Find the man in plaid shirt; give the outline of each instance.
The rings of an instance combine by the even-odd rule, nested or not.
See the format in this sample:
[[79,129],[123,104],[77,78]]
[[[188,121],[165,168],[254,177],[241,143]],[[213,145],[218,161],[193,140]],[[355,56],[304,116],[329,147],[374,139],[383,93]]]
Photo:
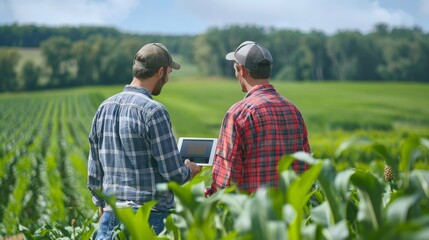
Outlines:
[[[235,75],[243,91],[248,93],[243,99],[232,106],[227,112],[222,123],[212,170],[213,180],[212,186],[206,190],[206,196],[215,192],[217,188],[223,188],[235,183],[239,190],[250,193],[254,192],[261,186],[278,186],[278,176],[277,165],[279,160],[283,155],[301,151],[310,152],[306,126],[303,118],[297,107],[287,99],[281,96],[269,82],[273,60],[269,51],[258,43],[250,41],[245,41],[235,51],[227,54],[225,59],[234,61]],[[308,167],[305,163],[296,161],[292,165],[297,174],[305,171]]]
[[162,88],[168,81],[172,69],[179,69],[180,65],[172,60],[171,56],[165,47],[159,43],[149,43],[142,47],[135,56],[133,67],[133,80],[123,91],[105,100],[98,109],[93,120],[91,131],[89,135],[90,149],[88,167],[88,186],[92,193],[94,203],[99,207],[102,215],[96,239],[112,239],[115,227],[121,223],[106,203],[98,196],[94,190],[102,191],[106,195],[115,195],[117,208],[131,208],[136,210],[146,202],[157,199],[157,203],[150,213],[149,222],[154,229],[155,233],[159,234],[164,228],[164,220],[167,216],[169,209],[174,208],[174,194],[170,191],[159,191],[155,185],[175,180],[180,184],[185,183],[201,170],[199,166],[187,160],[183,162],[177,147],[175,138],[173,134],[169,115],[165,107],[160,103],[152,99],[152,95],[159,95]]

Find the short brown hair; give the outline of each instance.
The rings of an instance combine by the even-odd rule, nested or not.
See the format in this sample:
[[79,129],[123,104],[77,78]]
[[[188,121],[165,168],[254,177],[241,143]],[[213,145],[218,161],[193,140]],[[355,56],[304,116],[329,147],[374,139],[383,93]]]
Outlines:
[[257,65],[263,68],[260,70],[245,69],[248,71],[252,78],[257,79],[266,79],[270,77],[271,71],[271,63],[267,60],[263,60]]
[[159,69],[160,68],[145,68],[143,67],[138,64],[134,64],[133,67],[133,76],[139,79],[146,79],[153,76]]

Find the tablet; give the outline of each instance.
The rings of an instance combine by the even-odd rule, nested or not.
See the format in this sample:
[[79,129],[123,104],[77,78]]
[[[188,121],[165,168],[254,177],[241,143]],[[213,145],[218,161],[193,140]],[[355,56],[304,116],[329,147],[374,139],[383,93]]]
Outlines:
[[187,159],[195,163],[200,166],[212,166],[214,158],[217,142],[217,138],[200,138],[184,137],[180,137],[178,141],[178,146],[181,157],[183,161]]

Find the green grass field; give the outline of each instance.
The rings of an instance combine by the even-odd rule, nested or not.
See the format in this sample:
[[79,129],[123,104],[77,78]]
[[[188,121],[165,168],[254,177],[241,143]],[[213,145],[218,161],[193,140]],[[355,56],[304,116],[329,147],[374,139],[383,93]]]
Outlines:
[[[308,127],[312,132],[323,133],[338,129],[350,131],[363,129],[372,130],[420,130],[429,128],[429,109],[427,105],[429,98],[429,86],[421,84],[385,83],[303,83],[273,82],[279,92],[297,105],[306,119]],[[185,82],[172,80],[165,86],[163,92],[157,99],[165,104],[172,112],[172,118],[177,118],[178,123],[185,122],[195,122],[195,130],[186,130],[185,124],[178,124],[177,131],[182,134],[214,134],[206,128],[211,129],[211,124],[219,125],[219,121],[230,106],[237,101],[243,98],[245,94],[241,90],[236,81],[206,81],[202,79],[198,81],[189,81]]]
[[[340,82],[316,83],[272,82],[279,92],[294,103],[301,111],[305,119],[309,132],[309,136],[314,152],[331,152],[344,140],[355,135],[371,137],[394,143],[402,136],[413,134],[429,136],[429,85],[414,83],[346,83]],[[169,111],[175,132],[177,137],[184,136],[217,137],[224,114],[230,106],[245,96],[236,80],[201,77],[186,77],[172,75],[169,82],[164,87],[161,94],[154,98],[166,106]],[[70,90],[46,91],[28,94],[24,93],[4,95],[0,95],[0,98],[37,95],[42,94],[65,94],[69,91],[76,92],[96,92],[105,98],[122,90],[123,86],[114,86],[100,87],[86,87]]]
[[[320,83],[311,83],[273,82],[279,92],[293,102],[301,111],[305,119],[309,133],[309,138],[314,154],[321,157],[333,154],[338,146],[344,141],[355,136],[365,137],[394,145],[398,143],[402,137],[412,135],[429,136],[429,109],[426,105],[429,101],[429,85],[413,83],[340,83],[336,82]],[[185,78],[173,76],[163,89],[162,93],[154,98],[164,104],[169,111],[176,137],[186,136],[205,137],[217,137],[224,114],[230,106],[245,96],[235,79],[231,80],[199,77]],[[84,91],[96,91],[107,97],[122,90],[123,86],[114,86],[112,87],[93,87]]]
[[[401,137],[409,135],[418,135],[429,136],[429,109],[426,105],[429,101],[429,85],[419,84],[385,83],[305,83],[273,82],[279,92],[293,102],[301,111],[305,119],[309,132],[309,137],[312,148],[316,156],[332,155],[340,143],[354,136],[363,136],[395,145]],[[223,116],[230,106],[244,97],[238,84],[235,80],[227,81],[205,80],[203,79],[183,82],[172,80],[165,86],[161,95],[155,98],[167,106],[170,112],[175,132],[180,136],[190,136],[217,137]]]

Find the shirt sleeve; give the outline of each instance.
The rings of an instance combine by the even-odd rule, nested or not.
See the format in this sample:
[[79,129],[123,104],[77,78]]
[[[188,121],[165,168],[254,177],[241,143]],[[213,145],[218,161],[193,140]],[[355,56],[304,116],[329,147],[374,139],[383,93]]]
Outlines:
[[158,169],[163,178],[169,181],[174,181],[180,184],[183,184],[192,178],[192,172],[184,163],[181,158],[174,135],[172,131],[170,118],[168,113],[164,107],[159,107],[154,110],[151,118],[148,124],[148,129],[152,154],[158,165]]
[[212,174],[214,183],[222,187],[226,187],[234,183],[240,184],[242,180],[243,160],[243,148],[242,144],[241,131],[236,122],[232,114],[227,113],[224,118],[220,132],[219,138],[216,150],[216,153],[213,165]]
[[[302,131],[302,137],[301,135],[302,141],[302,148],[301,150],[310,154],[311,154],[311,150],[308,138],[308,133],[305,122],[300,112],[298,111],[297,110],[300,123],[300,127],[302,128],[301,133]],[[295,160],[292,164],[292,166],[293,170],[297,173],[301,173],[309,169],[310,166],[306,163],[302,161]]]
[[101,207],[105,207],[105,201],[95,194],[94,190],[102,190],[102,186],[103,178],[104,174],[99,160],[98,145],[96,125],[97,118],[95,117],[93,121],[92,127],[89,136],[89,140],[90,148],[88,160],[88,186],[93,196],[92,200],[93,200],[94,204]]
[[311,149],[308,138],[308,134],[307,129],[304,122],[303,123],[303,150],[308,153],[311,153]]

